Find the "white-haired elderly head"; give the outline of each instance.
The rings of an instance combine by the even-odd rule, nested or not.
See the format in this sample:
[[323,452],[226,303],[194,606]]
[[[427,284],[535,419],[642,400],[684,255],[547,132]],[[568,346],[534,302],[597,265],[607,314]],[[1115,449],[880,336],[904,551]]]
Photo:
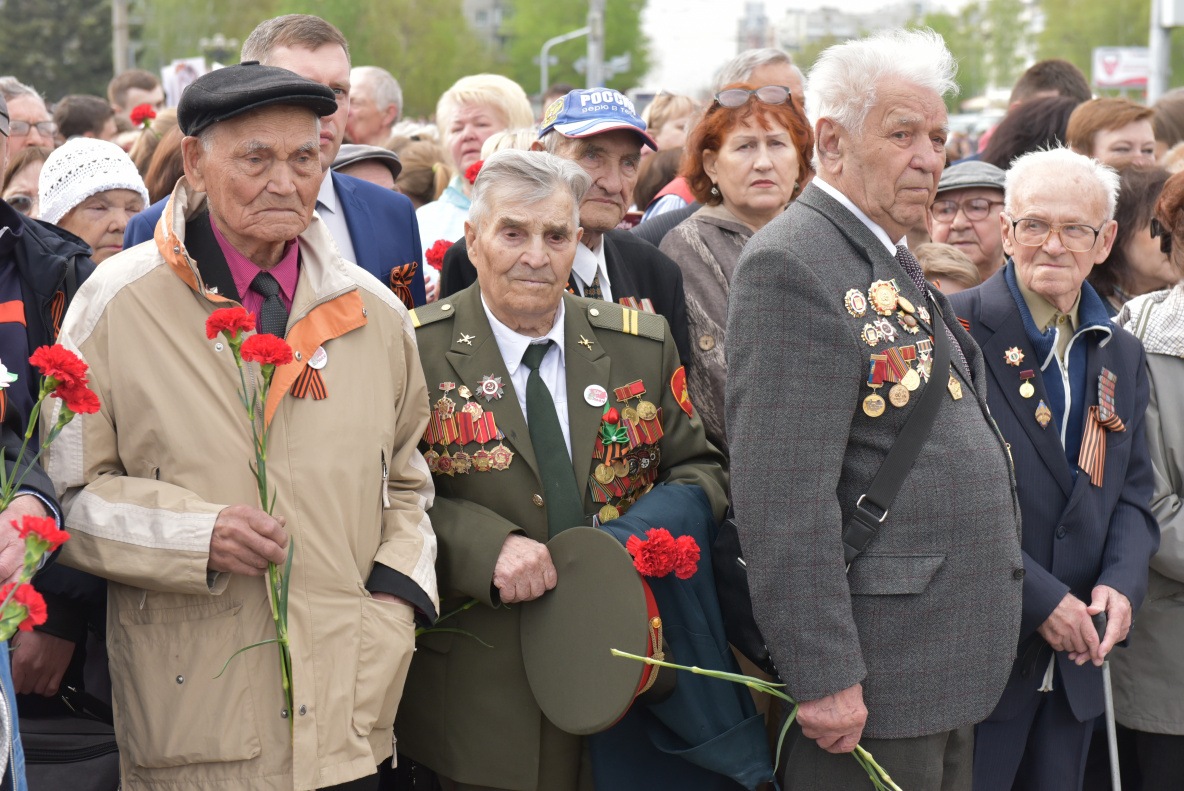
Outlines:
[[773,84],[789,88],[800,103],[804,101],[805,79],[803,73],[794,63],[790,54],[777,48],[759,48],[744,51],[737,55],[723,67],[717,76],[713,91],[718,92],[728,85],[735,83],[750,83],[757,87]]
[[925,224],[925,213],[934,198],[944,164],[948,125],[943,96],[956,92],[956,63],[941,37],[931,30],[895,30],[836,45],[823,52],[810,72],[805,105],[815,126],[818,176],[844,194],[895,241]]
[[1030,290],[1041,296],[1063,313],[1069,313],[1077,299],[1083,282],[1094,266],[1107,260],[1118,228],[1113,219],[1121,181],[1116,171],[1094,159],[1065,148],[1054,149],[1033,152],[1014,159],[1005,180],[1005,211],[1001,216],[1004,250],[1013,260],[1017,277]]
[[474,184],[465,235],[468,254],[475,268],[485,303],[497,319],[516,332],[535,338],[546,334],[551,328],[564,292],[582,234],[579,224],[579,206],[592,181],[582,168],[570,160],[546,153],[508,149],[497,152],[485,161]]

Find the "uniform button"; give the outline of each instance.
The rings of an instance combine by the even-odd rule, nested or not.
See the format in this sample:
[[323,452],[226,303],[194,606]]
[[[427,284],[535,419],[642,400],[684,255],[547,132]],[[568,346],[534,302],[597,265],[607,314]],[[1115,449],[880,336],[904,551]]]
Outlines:
[[307,711],[307,709],[306,705],[301,705],[298,710],[300,715],[302,716],[306,715]]
[[701,336],[700,337],[698,342],[701,350],[705,351],[709,351],[715,347],[715,339],[710,335],[706,334]]
[[544,499],[541,495],[537,493],[533,495],[532,500],[535,505],[539,507],[544,507]]
[[1056,538],[1063,538],[1066,534],[1066,529],[1063,525],[1059,526],[1056,532]]
[[451,304],[447,303],[441,306],[441,311],[450,311],[452,308]]
[[184,683],[184,678],[181,674],[176,677],[176,683],[180,685]]
[[219,342],[215,344],[215,349],[218,353],[219,352],[223,351],[224,347],[223,343]]
[[589,314],[594,317],[600,316],[599,315],[599,310],[596,308],[593,308],[589,309]]
[[1012,577],[1016,580],[1022,580],[1026,574],[1025,569],[1021,568],[1013,570]]

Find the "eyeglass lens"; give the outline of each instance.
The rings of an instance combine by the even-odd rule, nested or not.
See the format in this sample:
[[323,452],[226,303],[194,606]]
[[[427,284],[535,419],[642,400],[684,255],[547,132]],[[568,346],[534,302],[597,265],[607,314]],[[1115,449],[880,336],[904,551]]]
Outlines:
[[33,202],[31,197],[23,194],[14,194],[4,200],[14,209],[21,214],[27,216],[32,208]]
[[952,222],[956,216],[960,207],[969,221],[980,221],[986,218],[989,214],[992,202],[985,199],[974,199],[961,204],[951,200],[939,200],[934,203],[930,211],[935,219],[942,222]]
[[790,95],[789,89],[783,86],[767,85],[754,90],[735,88],[722,91],[716,95],[716,99],[722,106],[732,108],[743,106],[748,101],[750,96],[755,95],[759,101],[768,104],[778,104],[785,103]]
[[1095,243],[1098,234],[1091,226],[1080,224],[1070,224],[1055,226],[1041,220],[1030,218],[1023,218],[1016,221],[1013,226],[1016,240],[1026,246],[1037,247],[1043,245],[1055,228],[1058,233],[1062,244],[1067,250],[1074,252],[1084,252],[1090,250]]

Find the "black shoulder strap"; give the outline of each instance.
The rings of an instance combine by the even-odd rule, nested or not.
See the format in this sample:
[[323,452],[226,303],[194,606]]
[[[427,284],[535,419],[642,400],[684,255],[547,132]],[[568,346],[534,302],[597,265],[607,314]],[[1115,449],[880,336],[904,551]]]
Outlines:
[[890,507],[912,467],[934,424],[940,403],[946,390],[944,377],[949,375],[952,347],[941,315],[934,300],[929,300],[935,319],[933,326],[935,354],[930,378],[917,404],[867,490],[859,499],[852,518],[845,527],[842,536],[845,563],[848,568],[855,558],[863,551],[887,516]]
[[67,303],[72,300],[78,288],[78,281],[76,267],[76,258],[72,256],[67,259],[67,269],[65,275],[65,294]]

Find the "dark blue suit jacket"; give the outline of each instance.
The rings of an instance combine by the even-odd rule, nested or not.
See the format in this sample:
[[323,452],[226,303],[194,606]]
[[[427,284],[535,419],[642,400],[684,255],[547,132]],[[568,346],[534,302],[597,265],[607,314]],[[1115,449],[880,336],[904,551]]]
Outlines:
[[[1114,325],[1108,340],[1101,332],[1088,332],[1085,408],[1098,404],[1097,382],[1103,366],[1116,374],[1115,408],[1126,429],[1122,432],[1106,432],[1103,487],[1094,486],[1087,474],[1068,462],[1054,422],[1042,429],[1034,414],[1041,400],[1049,401],[1037,354],[1024,328],[1021,311],[1005,278],[1003,269],[980,286],[951,296],[949,300],[983,351],[988,375],[988,404],[1014,460],[1022,517],[1022,545],[1025,571],[1019,652],[1007,687],[990,721],[1014,718],[1040,687],[1052,650],[1036,631],[1068,592],[1089,604],[1095,585],[1107,585],[1126,595],[1136,611],[1146,594],[1149,559],[1158,547],[1159,527],[1149,508],[1154,476],[1144,435],[1144,415],[1150,395],[1143,347],[1135,337]],[[1057,656],[1058,684],[1063,684],[1075,716],[1082,722],[1104,711],[1101,669],[1088,662],[1079,668],[1062,652]],[[1020,371],[1035,370],[1035,393],[1030,399],[1020,396]],[[1025,355],[1020,366],[1006,364],[1005,350],[1017,346]],[[1054,362],[1045,374],[1058,377]]]
[[[426,301],[421,258],[422,247],[413,204],[406,196],[353,177],[330,171],[337,194],[343,208],[347,226],[357,259],[356,263],[389,287],[391,267],[417,262],[410,288],[414,304],[406,307],[422,306]],[[168,197],[152,205],[130,220],[125,231],[124,248],[152,239]]]

